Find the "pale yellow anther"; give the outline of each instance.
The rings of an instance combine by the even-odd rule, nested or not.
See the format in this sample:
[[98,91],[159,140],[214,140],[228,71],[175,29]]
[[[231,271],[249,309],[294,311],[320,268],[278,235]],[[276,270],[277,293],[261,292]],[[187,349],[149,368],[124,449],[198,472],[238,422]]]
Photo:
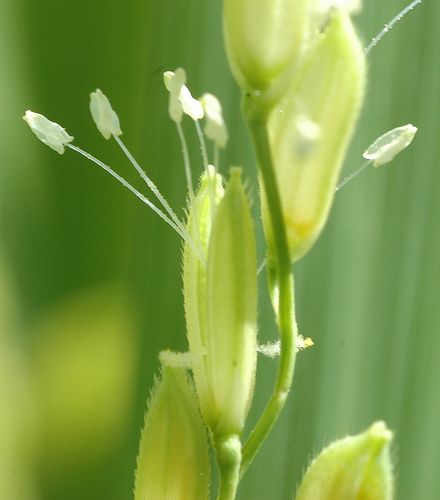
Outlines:
[[93,119],[98,129],[105,139],[109,139],[113,136],[118,136],[123,135],[120,126],[119,119],[116,113],[113,109],[107,97],[102,92],[99,88],[90,94],[90,111]]
[[169,107],[169,112],[171,119],[177,123],[181,122],[183,114],[184,113],[191,117],[194,120],[198,120],[204,117],[203,107],[200,102],[193,98],[186,84],[186,73],[182,68],[178,68],[175,72],[167,71],[164,74],[164,82],[166,89],[170,92]]
[[164,76],[164,82],[166,89],[170,92],[169,105],[169,114],[172,120],[177,123],[181,122],[183,114],[182,106],[179,100],[180,93],[182,88],[186,81],[186,76],[185,72],[182,68],[178,68],[175,72],[170,71],[166,71],[163,76]]
[[191,117],[194,121],[199,120],[203,118],[204,114],[203,108],[201,104],[197,99],[193,98],[187,86],[185,84],[181,89],[179,99],[182,106],[182,109],[184,113]]
[[73,141],[74,137],[70,136],[63,127],[56,123],[49,120],[43,115],[27,110],[23,118],[40,141],[41,141],[52,149],[56,151],[60,154],[63,154],[65,150],[65,146],[69,143]]
[[303,337],[302,335],[298,335],[297,339],[296,340],[296,349],[297,351],[301,351],[313,346],[314,344],[313,340],[311,338],[307,337]]
[[205,93],[200,99],[202,105],[205,113],[205,118],[206,120],[204,130],[206,136],[210,139],[214,141],[219,148],[223,148],[226,146],[228,139],[228,134],[226,126],[223,119],[220,101],[213,95],[209,93]]
[[181,87],[186,83],[186,73],[182,68],[178,68],[175,72],[169,71],[164,72],[163,79],[164,77],[164,83],[167,90],[172,93],[178,96],[180,92]]
[[372,161],[374,167],[378,167],[392,161],[396,155],[409,146],[413,140],[418,130],[413,124],[407,124],[407,125],[395,128],[387,132],[374,141],[365,151],[363,155],[364,158]]

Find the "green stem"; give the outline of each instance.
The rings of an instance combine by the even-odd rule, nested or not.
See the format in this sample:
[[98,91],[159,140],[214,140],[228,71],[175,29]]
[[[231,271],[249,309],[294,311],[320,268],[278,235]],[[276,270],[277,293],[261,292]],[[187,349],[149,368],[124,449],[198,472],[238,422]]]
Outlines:
[[276,288],[274,295],[275,301],[275,306],[280,334],[281,348],[277,377],[273,393],[264,411],[243,448],[243,456],[240,474],[243,475],[255,456],[280,414],[290,390],[295,365],[297,328],[294,315],[293,277],[291,265],[290,255],[280,197],[270,150],[269,138],[267,130],[268,110],[257,101],[258,97],[247,96],[244,106],[245,115],[250,129],[263,182],[273,238],[272,246],[268,249],[270,253],[267,262],[269,281],[272,286]]
[[241,444],[239,436],[235,435],[214,438],[214,444],[216,452],[217,461],[220,473],[220,482],[217,500],[233,500],[235,499],[240,477],[241,455]]

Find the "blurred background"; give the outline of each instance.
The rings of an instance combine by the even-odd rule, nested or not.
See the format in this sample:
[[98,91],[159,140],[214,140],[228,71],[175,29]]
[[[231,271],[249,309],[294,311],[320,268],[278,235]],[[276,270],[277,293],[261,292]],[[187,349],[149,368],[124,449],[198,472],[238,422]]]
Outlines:
[[[77,144],[96,155],[143,188],[114,144],[105,142],[94,127],[88,111],[88,94],[98,86],[109,96],[120,117],[126,143],[177,210],[185,201],[184,175],[177,135],[167,115],[167,96],[162,85],[163,70],[185,67],[194,96],[209,90],[221,98],[230,132],[230,143],[221,163],[225,174],[230,164],[242,164],[255,201],[258,193],[249,141],[240,113],[239,93],[228,69],[222,42],[221,0],[80,1],[76,0],[0,0],[0,500],[129,500],[132,496],[134,468],[145,403],[158,365],[157,352],[165,348],[186,349],[180,278],[180,242],[178,236],[102,170],[68,150],[63,157],[39,143],[20,118],[28,108],[64,125]],[[338,193],[327,228],[310,254],[295,267],[297,311],[301,334],[313,338],[315,346],[299,355],[292,394],[281,418],[241,486],[239,500],[290,500],[308,460],[325,444],[348,433],[357,433],[382,418],[395,433],[393,449],[399,500],[428,500],[438,498],[440,490],[440,336],[440,145],[440,2],[426,1],[393,29],[370,54],[368,97],[344,172],[349,173],[362,163],[361,153],[381,132],[411,122],[420,128],[413,145],[386,168],[370,169]],[[405,5],[407,0],[367,1],[356,21],[365,44]],[[271,390],[277,362],[261,358],[251,422],[257,418]],[[276,338],[265,293],[260,301],[261,341]],[[195,176],[202,169],[192,128],[187,123]]]

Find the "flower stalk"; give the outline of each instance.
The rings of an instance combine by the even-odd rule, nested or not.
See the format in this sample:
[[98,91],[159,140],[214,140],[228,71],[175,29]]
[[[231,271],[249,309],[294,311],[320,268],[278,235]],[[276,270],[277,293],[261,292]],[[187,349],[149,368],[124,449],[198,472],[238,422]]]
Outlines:
[[280,357],[277,377],[273,393],[263,413],[244,446],[241,473],[243,475],[253,460],[261,445],[269,433],[283,408],[291,386],[295,365],[297,328],[295,320],[294,305],[293,278],[289,249],[279,193],[275,175],[267,129],[268,113],[261,110],[258,101],[253,97],[245,98],[243,105],[244,111],[253,141],[262,179],[273,231],[273,246],[268,248],[267,263],[268,280],[279,328],[281,344]]

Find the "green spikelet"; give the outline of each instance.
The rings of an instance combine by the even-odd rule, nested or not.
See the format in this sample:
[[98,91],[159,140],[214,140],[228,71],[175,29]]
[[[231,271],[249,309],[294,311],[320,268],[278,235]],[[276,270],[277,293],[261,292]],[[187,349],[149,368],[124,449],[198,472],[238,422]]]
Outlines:
[[[316,37],[314,48],[305,56],[290,89],[273,110],[268,125],[272,153],[281,199],[292,260],[298,260],[309,250],[320,234],[325,223],[333,200],[337,181],[363,100],[366,77],[365,55],[348,14],[342,10],[336,10],[332,15],[326,30]],[[266,205],[263,197],[263,219],[269,245],[272,237]]]
[[209,500],[210,469],[208,452],[207,435],[199,411],[196,395],[184,370],[179,368],[163,367],[161,379],[155,384],[145,419],[145,426],[142,433],[138,458],[134,500]]
[[334,442],[320,453],[310,466],[305,475],[297,493],[296,500],[392,500],[393,482],[389,446],[392,435],[383,422],[377,422],[363,433]]

